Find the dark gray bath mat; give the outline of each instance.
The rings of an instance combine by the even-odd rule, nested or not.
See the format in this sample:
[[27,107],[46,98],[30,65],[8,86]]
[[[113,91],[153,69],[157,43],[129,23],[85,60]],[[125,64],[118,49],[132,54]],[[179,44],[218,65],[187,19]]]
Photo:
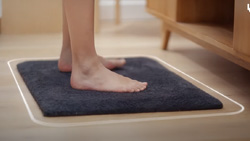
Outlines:
[[63,73],[58,71],[57,61],[53,60],[49,61],[28,61],[17,65],[18,70],[31,93],[45,116],[65,116],[86,115],[109,114],[134,113],[153,112],[179,111],[196,110],[219,109],[223,107],[222,103],[217,99],[211,96],[175,74],[171,72],[157,62],[151,59],[140,57],[136,58],[127,58],[127,63],[123,68],[112,70],[118,73],[140,81],[148,82],[148,88],[142,92],[136,93],[117,93],[111,92],[85,91],[76,90],[71,88],[70,83],[70,73]]

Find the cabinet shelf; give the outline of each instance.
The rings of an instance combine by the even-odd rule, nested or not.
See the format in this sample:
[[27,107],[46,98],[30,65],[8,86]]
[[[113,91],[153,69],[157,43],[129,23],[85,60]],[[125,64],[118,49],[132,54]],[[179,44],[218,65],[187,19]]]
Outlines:
[[202,42],[207,42],[207,43],[219,48],[227,50],[231,50],[231,49],[233,46],[233,30],[232,25],[211,24],[207,23],[177,23],[176,26],[184,32],[190,36],[194,36],[195,37]]

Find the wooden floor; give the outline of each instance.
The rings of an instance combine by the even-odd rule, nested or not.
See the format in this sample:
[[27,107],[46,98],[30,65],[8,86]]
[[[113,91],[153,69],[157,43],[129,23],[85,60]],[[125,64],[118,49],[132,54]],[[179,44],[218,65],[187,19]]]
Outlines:
[[[118,123],[102,124],[83,126],[61,127],[52,127],[40,125],[32,121],[29,116],[24,103],[9,68],[7,64],[9,60],[20,58],[54,57],[58,57],[60,51],[61,41],[61,34],[31,35],[0,35],[0,107],[0,141],[11,140],[42,140],[65,141],[69,140],[104,141],[167,141],[202,141],[250,141],[250,72],[214,54],[191,42],[175,34],[171,38],[168,52],[160,49],[161,43],[161,23],[156,20],[149,20],[151,21],[125,22],[118,26],[115,26],[111,23],[102,23],[101,32],[96,35],[96,47],[99,54],[104,56],[115,55],[138,55],[136,54],[156,56],[208,86],[222,93],[228,97],[240,103],[245,107],[244,111],[239,114],[210,117],[175,119],[169,120],[158,120],[134,122]],[[220,113],[224,110],[230,111],[237,110],[234,104],[228,104],[225,99],[225,109],[211,111],[215,113]],[[119,117],[131,119],[137,116],[137,115],[129,114]],[[150,114],[137,114],[140,116],[159,116],[155,113]],[[193,111],[182,113],[191,115],[198,112]],[[199,113],[207,113],[210,111],[199,111]],[[114,116],[110,115],[109,118],[113,120]],[[54,117],[51,121],[58,121]],[[172,112],[171,115],[180,114]]]

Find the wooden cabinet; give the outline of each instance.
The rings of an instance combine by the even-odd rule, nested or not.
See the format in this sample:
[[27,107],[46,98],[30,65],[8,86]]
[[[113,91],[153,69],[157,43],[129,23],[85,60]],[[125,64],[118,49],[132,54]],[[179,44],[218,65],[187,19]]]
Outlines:
[[250,6],[250,0],[237,0],[237,1],[235,4],[235,14],[234,31],[234,45],[233,45],[235,50],[243,55],[250,56],[250,9],[248,9],[247,5],[249,4]]
[[171,32],[175,32],[195,42],[208,49],[241,66],[249,70],[250,70],[250,13],[247,6],[250,4],[250,0],[147,0],[147,11],[152,14],[159,18],[163,21],[164,38],[162,46],[163,49],[167,49],[168,40]]

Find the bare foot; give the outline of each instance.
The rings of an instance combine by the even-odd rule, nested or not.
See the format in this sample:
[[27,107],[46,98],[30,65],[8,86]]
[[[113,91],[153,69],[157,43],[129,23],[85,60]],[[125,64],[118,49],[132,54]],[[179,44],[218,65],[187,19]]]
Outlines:
[[124,59],[109,58],[104,58],[100,56],[99,57],[99,58],[101,62],[106,68],[111,70],[117,68],[124,66],[126,64],[126,60]]
[[[147,87],[147,83],[145,82],[140,82],[118,74],[113,72],[108,69],[101,63],[95,63],[99,61],[93,61],[91,62],[93,63],[89,62],[86,64],[81,64],[79,65],[77,64],[72,67],[75,69],[73,69],[71,77],[71,84],[72,88],[82,90],[95,90],[99,91],[120,92],[138,92],[143,90]],[[83,67],[80,66],[85,66]]]
[[[107,59],[100,56],[98,56],[100,61],[106,68],[111,70],[117,68],[121,67],[125,65],[126,61],[125,59],[108,58]],[[59,60],[58,63],[58,67],[61,72],[71,72],[72,70],[72,63],[71,54],[66,53],[62,55],[61,55]]]

